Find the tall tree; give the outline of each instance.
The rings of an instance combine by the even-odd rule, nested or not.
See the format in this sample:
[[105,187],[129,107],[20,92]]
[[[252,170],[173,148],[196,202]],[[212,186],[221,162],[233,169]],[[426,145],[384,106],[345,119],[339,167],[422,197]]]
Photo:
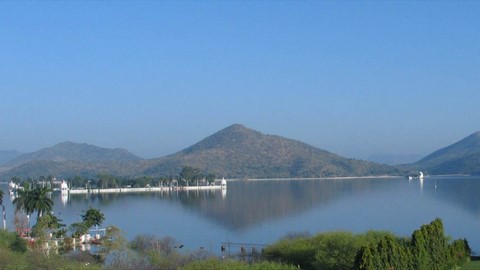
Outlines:
[[13,202],[16,206],[16,210],[24,210],[27,215],[29,215],[36,211],[37,213],[37,218],[42,216],[43,213],[50,212],[53,207],[53,203],[52,199],[48,197],[48,193],[52,191],[46,187],[42,187],[37,185],[32,189],[28,188],[26,185],[23,190],[18,190],[18,194],[17,198],[15,198]]

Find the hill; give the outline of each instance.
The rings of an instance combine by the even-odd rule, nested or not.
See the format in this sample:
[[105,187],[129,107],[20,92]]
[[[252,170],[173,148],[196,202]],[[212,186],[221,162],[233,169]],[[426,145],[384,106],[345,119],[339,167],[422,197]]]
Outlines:
[[235,178],[287,178],[310,177],[351,176],[378,175],[391,173],[397,171],[392,167],[365,161],[344,158],[324,150],[313,147],[301,142],[273,135],[266,135],[238,124],[234,124],[173,155],[150,161],[148,167],[143,173],[147,175],[171,174],[180,170],[182,166],[186,165],[200,168],[206,172],[211,172],[219,176]]
[[301,142],[273,135],[266,135],[241,125],[236,124],[226,128],[175,154],[157,159],[142,160],[125,150],[119,149],[108,149],[85,144],[64,143],[32,153],[23,155],[11,162],[15,167],[1,174],[2,178],[11,178],[12,176],[33,177],[52,175],[59,177],[68,177],[79,175],[92,177],[101,174],[108,174],[131,177],[140,176],[163,176],[178,175],[184,165],[200,168],[204,173],[214,173],[217,177],[238,178],[288,178],[383,175],[388,174],[404,174],[399,169],[386,165],[382,165],[367,161],[344,158],[324,150],[316,148]]
[[109,174],[119,176],[138,176],[143,169],[142,160],[116,161],[86,162],[70,160],[71,161],[34,160],[22,164],[7,171],[1,174],[1,179],[6,180],[10,179],[14,176],[18,176],[24,179],[29,178],[37,178],[41,176],[46,176],[51,175],[60,178],[72,178],[76,176],[89,177],[96,177],[101,174]]
[[459,158],[450,160],[443,163],[439,165],[429,168],[430,174],[438,174],[442,175],[449,174],[453,174],[476,175],[480,175],[480,150],[474,154]]
[[432,174],[480,174],[480,164],[479,160],[480,154],[480,132],[475,132],[469,136],[451,145],[434,152],[422,159],[412,165],[418,168],[426,169]]
[[38,151],[21,155],[6,163],[6,166],[11,168],[33,161],[49,161],[60,162],[69,161],[92,162],[119,161],[131,161],[140,160],[141,158],[131,153],[124,149],[116,148],[118,149],[109,149],[83,143],[63,142],[51,147],[44,148]]

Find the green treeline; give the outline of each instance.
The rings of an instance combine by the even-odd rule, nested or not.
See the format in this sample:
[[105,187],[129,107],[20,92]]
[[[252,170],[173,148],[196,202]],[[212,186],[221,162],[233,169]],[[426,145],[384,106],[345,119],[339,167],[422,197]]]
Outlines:
[[[466,240],[449,241],[444,232],[442,221],[437,219],[427,225],[423,225],[419,230],[414,231],[411,238],[400,238],[388,232],[371,231],[363,234],[354,234],[347,232],[332,232],[318,234],[314,236],[302,235],[291,235],[266,248],[254,258],[237,255],[221,258],[203,249],[188,251],[182,251],[174,239],[167,237],[159,239],[154,236],[140,235],[130,242],[124,238],[121,230],[115,228],[108,232],[105,240],[97,254],[79,251],[47,252],[40,244],[31,245],[14,233],[0,230],[0,269],[146,269],[150,270],[159,269],[197,270],[204,269],[268,270],[319,269],[325,270],[332,269],[407,269],[426,269],[431,270],[467,268],[475,265],[469,261],[471,251]],[[102,220],[102,216],[86,211],[84,217],[86,222],[93,224]]]
[[[175,175],[155,177],[151,176],[123,177],[107,174],[101,174],[96,177],[86,177],[77,175],[77,176],[65,179],[71,188],[105,188],[144,187],[156,187],[163,186],[165,187],[174,185],[185,186],[205,185],[214,183],[216,175],[211,173],[201,171],[199,168],[188,166],[184,166],[179,173]],[[23,186],[25,183],[40,182],[50,183],[52,187],[54,176],[48,175],[50,176],[41,176],[35,179],[30,178],[22,179],[17,176],[11,178],[12,182],[19,183]]]
[[264,259],[297,265],[302,269],[337,269],[341,270],[354,269],[395,269],[430,270],[451,269],[457,266],[461,266],[469,261],[471,252],[467,240],[456,240],[450,243],[444,233],[442,221],[437,218],[428,225],[424,225],[418,230],[414,231],[410,239],[397,237],[387,232],[369,232],[357,235],[347,232],[335,232],[319,234],[313,237],[303,237],[291,239],[284,239],[266,248],[263,253]]

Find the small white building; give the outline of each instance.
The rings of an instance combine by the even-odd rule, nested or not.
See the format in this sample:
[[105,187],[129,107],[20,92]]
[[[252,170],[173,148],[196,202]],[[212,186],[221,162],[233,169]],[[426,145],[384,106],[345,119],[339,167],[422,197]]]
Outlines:
[[68,194],[69,190],[68,185],[65,181],[62,181],[60,188],[61,190],[61,194]]
[[223,178],[222,177],[221,184],[221,189],[226,189],[227,187],[227,181]]

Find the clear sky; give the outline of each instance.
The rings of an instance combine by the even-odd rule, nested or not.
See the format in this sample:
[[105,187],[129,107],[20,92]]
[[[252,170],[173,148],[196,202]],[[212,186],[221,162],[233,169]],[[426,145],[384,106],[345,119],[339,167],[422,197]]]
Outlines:
[[480,129],[480,1],[401,1],[370,1],[357,3],[352,1],[155,1],[142,2],[130,1],[40,2],[0,1],[0,150],[34,151],[65,141],[83,142],[104,147],[121,147],[145,158],[157,157],[176,152],[234,123],[239,123],[263,133],[284,136],[348,157],[365,158],[372,154],[426,154],[459,140]]

